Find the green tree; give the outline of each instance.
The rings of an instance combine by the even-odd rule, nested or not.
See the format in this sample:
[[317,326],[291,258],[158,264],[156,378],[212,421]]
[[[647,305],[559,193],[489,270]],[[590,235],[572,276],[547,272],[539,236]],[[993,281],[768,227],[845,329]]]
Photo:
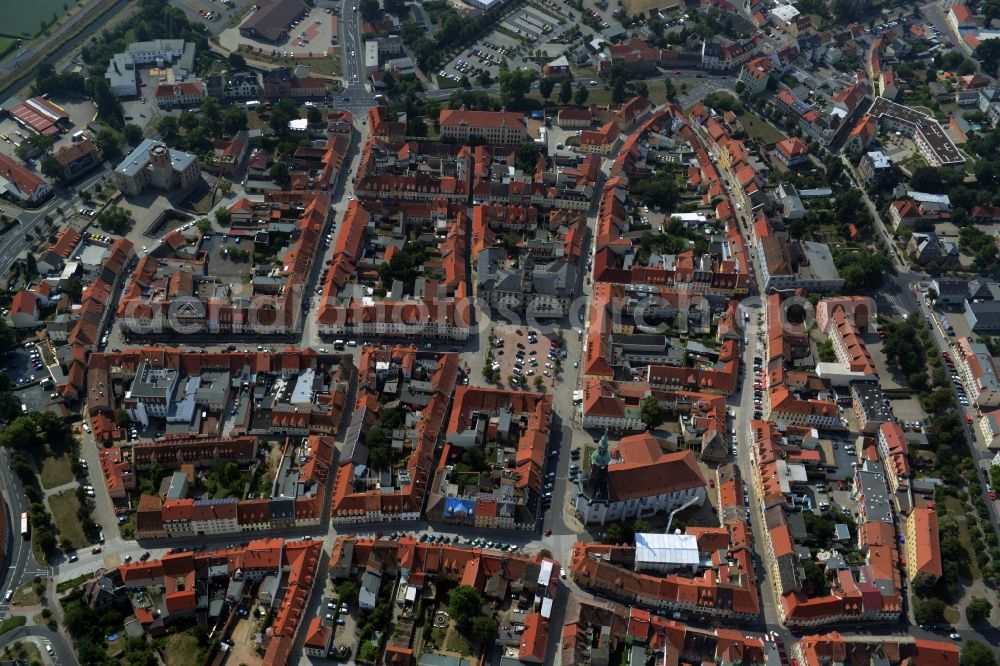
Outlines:
[[534,174],[536,165],[539,155],[539,149],[537,145],[533,143],[524,143],[519,146],[516,152],[516,162],[517,168],[528,174]]
[[483,604],[483,600],[476,588],[469,585],[460,585],[452,591],[448,606],[448,613],[451,618],[460,624],[466,625],[475,618],[481,616],[481,609]]
[[39,153],[47,154],[51,151],[57,139],[55,135],[31,134],[15,149],[15,153],[20,159],[24,160],[32,155]]
[[271,112],[271,116],[269,120],[269,125],[276,134],[281,135],[287,134],[288,130],[288,124],[293,120],[299,119],[299,112],[295,102],[290,99],[281,99],[274,107]]
[[357,584],[352,581],[348,580],[342,582],[337,585],[336,590],[338,598],[341,603],[347,603],[351,604],[356,603],[359,595],[359,589]]
[[384,0],[384,10],[399,17],[404,16],[408,11],[406,7],[405,0]]
[[923,625],[935,624],[944,622],[944,613],[946,606],[944,602],[936,598],[930,598],[926,599],[918,599],[914,605],[914,616],[918,624]]
[[310,124],[317,124],[323,122],[323,113],[318,107],[312,106],[307,109],[307,119]]
[[289,173],[287,165],[282,161],[278,161],[269,168],[269,177],[276,182],[281,183],[285,182],[288,178]]
[[220,99],[210,96],[203,99],[200,109],[201,125],[207,134],[214,137],[221,135],[222,123],[222,109]]
[[574,101],[577,105],[581,106],[585,105],[589,97],[589,91],[587,87],[582,83],[577,86],[574,97]]
[[132,217],[129,211],[119,206],[112,206],[103,210],[96,220],[97,224],[102,230],[119,235],[124,234],[132,225]]
[[623,544],[634,543],[634,533],[627,526],[622,523],[611,523],[606,527],[602,541],[606,544]]
[[966,58],[960,65],[958,69],[958,74],[962,76],[970,75],[975,73],[977,69],[977,65],[973,60]]
[[63,94],[68,92],[80,95],[86,94],[87,88],[84,76],[77,72],[66,72],[60,73],[56,72],[52,64],[46,61],[38,65],[35,70],[35,80],[32,86],[32,95],[39,95],[56,93]]
[[225,228],[230,225],[232,216],[228,208],[220,207],[215,210],[214,216],[216,220],[221,227]]
[[[974,56],[982,63],[984,70],[991,75],[995,76],[1000,65],[1000,43],[992,40],[983,40],[974,52]],[[1000,9],[1000,2],[994,2],[987,5]]]
[[611,101],[616,104],[624,103],[628,97],[625,81],[621,79],[617,79],[612,83]]
[[423,118],[418,116],[414,116],[407,119],[407,127],[406,132],[407,136],[416,137],[427,137],[427,125]]
[[654,396],[650,396],[642,401],[640,411],[641,418],[648,429],[654,429],[661,424],[665,417],[665,412]]
[[103,77],[91,76],[88,81],[92,97],[97,107],[97,117],[113,128],[121,128],[124,124],[124,112],[120,100],[112,93],[108,80]]
[[489,617],[481,616],[475,618],[472,623],[471,635],[474,640],[484,645],[488,645],[496,640],[497,632],[497,624]]
[[970,624],[978,624],[988,622],[993,606],[986,598],[980,597],[973,597],[966,606],[965,612],[967,620]]
[[482,448],[475,446],[464,450],[460,457],[461,462],[474,470],[481,471],[485,469],[485,453]]
[[132,146],[138,145],[143,139],[143,130],[138,126],[129,122],[123,129],[123,135],[126,143]]
[[57,543],[56,538],[50,529],[46,528],[39,528],[35,533],[35,543],[37,543],[40,549],[48,555],[51,556],[56,550]]
[[206,218],[200,218],[196,223],[196,228],[203,234],[211,231],[212,227],[211,221]]
[[807,582],[811,589],[811,596],[825,596],[829,591],[829,587],[826,581],[824,568],[811,559],[808,559],[803,562],[803,572]]
[[360,0],[358,3],[358,8],[361,14],[364,19],[370,21],[378,18],[379,14],[379,4],[378,0]]
[[987,645],[975,640],[970,640],[962,647],[960,659],[960,666],[996,666],[997,662],[994,653]]
[[560,102],[564,105],[568,104],[572,98],[573,94],[571,82],[567,79],[564,79],[560,85],[559,98]]
[[236,52],[231,52],[228,56],[228,61],[230,68],[234,71],[239,71],[246,68],[246,60],[242,55]]
[[226,110],[222,116],[222,130],[228,136],[234,135],[241,130],[248,130],[248,120],[245,110],[237,106],[233,106]]
[[372,426],[365,434],[365,443],[369,451],[368,463],[371,468],[380,468],[389,464],[391,460],[391,443],[385,435],[384,430],[378,426]]
[[499,77],[500,92],[501,100],[506,104],[516,104],[522,101],[525,94],[530,90],[532,82],[537,78],[537,74],[534,70],[524,69],[517,69],[515,70],[501,70]]
[[79,278],[75,277],[70,279],[63,289],[63,293],[67,294],[73,302],[79,302],[82,295],[83,284]]
[[232,190],[234,184],[228,179],[222,176],[217,183],[217,189],[224,197],[229,195]]
[[63,177],[63,169],[60,163],[51,155],[45,155],[40,164],[40,169],[43,175],[55,181],[61,181]]
[[539,91],[543,99],[547,101],[551,96],[555,86],[555,80],[549,77],[544,77],[539,82]]
[[113,160],[121,156],[123,141],[122,135],[117,131],[109,127],[102,127],[97,134],[95,138],[95,144],[101,151],[105,159],[109,159]]
[[179,122],[178,117],[166,115],[159,118],[156,122],[156,128],[163,141],[170,145],[174,145],[179,135]]
[[181,112],[178,118],[178,125],[189,133],[200,125],[199,116],[193,111],[188,109]]

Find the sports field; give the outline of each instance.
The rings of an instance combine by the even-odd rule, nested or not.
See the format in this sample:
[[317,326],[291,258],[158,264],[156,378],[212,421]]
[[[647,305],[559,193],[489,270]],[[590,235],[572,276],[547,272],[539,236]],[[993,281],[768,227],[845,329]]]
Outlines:
[[41,32],[43,20],[49,26],[53,21],[53,17],[60,18],[72,7],[78,4],[79,0],[32,0],[28,2],[9,3],[14,5],[4,12],[4,20],[0,29],[0,34],[10,37],[33,37]]

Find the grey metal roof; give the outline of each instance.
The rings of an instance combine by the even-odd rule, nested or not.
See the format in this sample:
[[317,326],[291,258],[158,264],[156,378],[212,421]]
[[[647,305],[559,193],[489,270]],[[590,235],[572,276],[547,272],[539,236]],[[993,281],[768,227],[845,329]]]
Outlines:
[[[116,173],[134,177],[150,163],[149,152],[155,147],[163,144],[152,139],[145,139],[126,157],[119,164],[115,169]],[[183,171],[193,162],[197,159],[194,155],[184,152],[168,148],[172,168],[176,171]]]
[[888,493],[884,475],[882,472],[871,471],[867,470],[859,470],[857,474],[860,498],[864,504],[866,522],[884,522],[891,523],[893,519],[892,507]]

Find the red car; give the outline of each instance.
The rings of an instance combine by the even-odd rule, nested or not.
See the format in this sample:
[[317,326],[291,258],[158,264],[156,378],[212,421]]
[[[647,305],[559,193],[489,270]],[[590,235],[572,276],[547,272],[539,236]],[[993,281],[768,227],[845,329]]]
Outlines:
[[991,501],[996,501],[996,492],[991,489],[988,491],[988,495]]
[[551,536],[552,532],[551,528],[549,528],[545,530],[545,536]]

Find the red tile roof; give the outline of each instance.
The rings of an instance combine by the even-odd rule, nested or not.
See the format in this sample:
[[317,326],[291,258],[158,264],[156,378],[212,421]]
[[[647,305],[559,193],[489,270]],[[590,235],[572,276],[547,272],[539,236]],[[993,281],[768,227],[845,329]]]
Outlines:
[[919,573],[938,578],[943,575],[942,560],[939,541],[938,523],[936,513],[933,508],[925,508],[919,507],[913,509],[908,520],[912,522],[912,527],[908,530],[911,539],[915,539],[914,550],[916,561],[908,561],[906,566],[915,568]]
[[37,305],[35,292],[29,291],[19,291],[14,296],[10,310],[10,314],[24,314],[34,317],[37,312]]
[[792,137],[778,142],[777,148],[786,158],[791,159],[809,154],[808,146],[803,140],[797,137]]
[[198,82],[182,82],[184,83],[166,84],[160,84],[155,87],[154,96],[159,99],[170,98],[177,96],[182,96],[187,97],[203,95],[205,90],[204,85]]
[[19,189],[30,197],[34,196],[38,189],[47,186],[46,182],[39,176],[26,168],[17,161],[0,152],[0,177],[12,182],[16,184]]
[[526,126],[523,114],[505,111],[478,111],[466,110],[464,107],[460,109],[444,109],[439,112],[439,123],[441,127],[464,125],[474,128],[500,128],[505,127],[522,128]]

